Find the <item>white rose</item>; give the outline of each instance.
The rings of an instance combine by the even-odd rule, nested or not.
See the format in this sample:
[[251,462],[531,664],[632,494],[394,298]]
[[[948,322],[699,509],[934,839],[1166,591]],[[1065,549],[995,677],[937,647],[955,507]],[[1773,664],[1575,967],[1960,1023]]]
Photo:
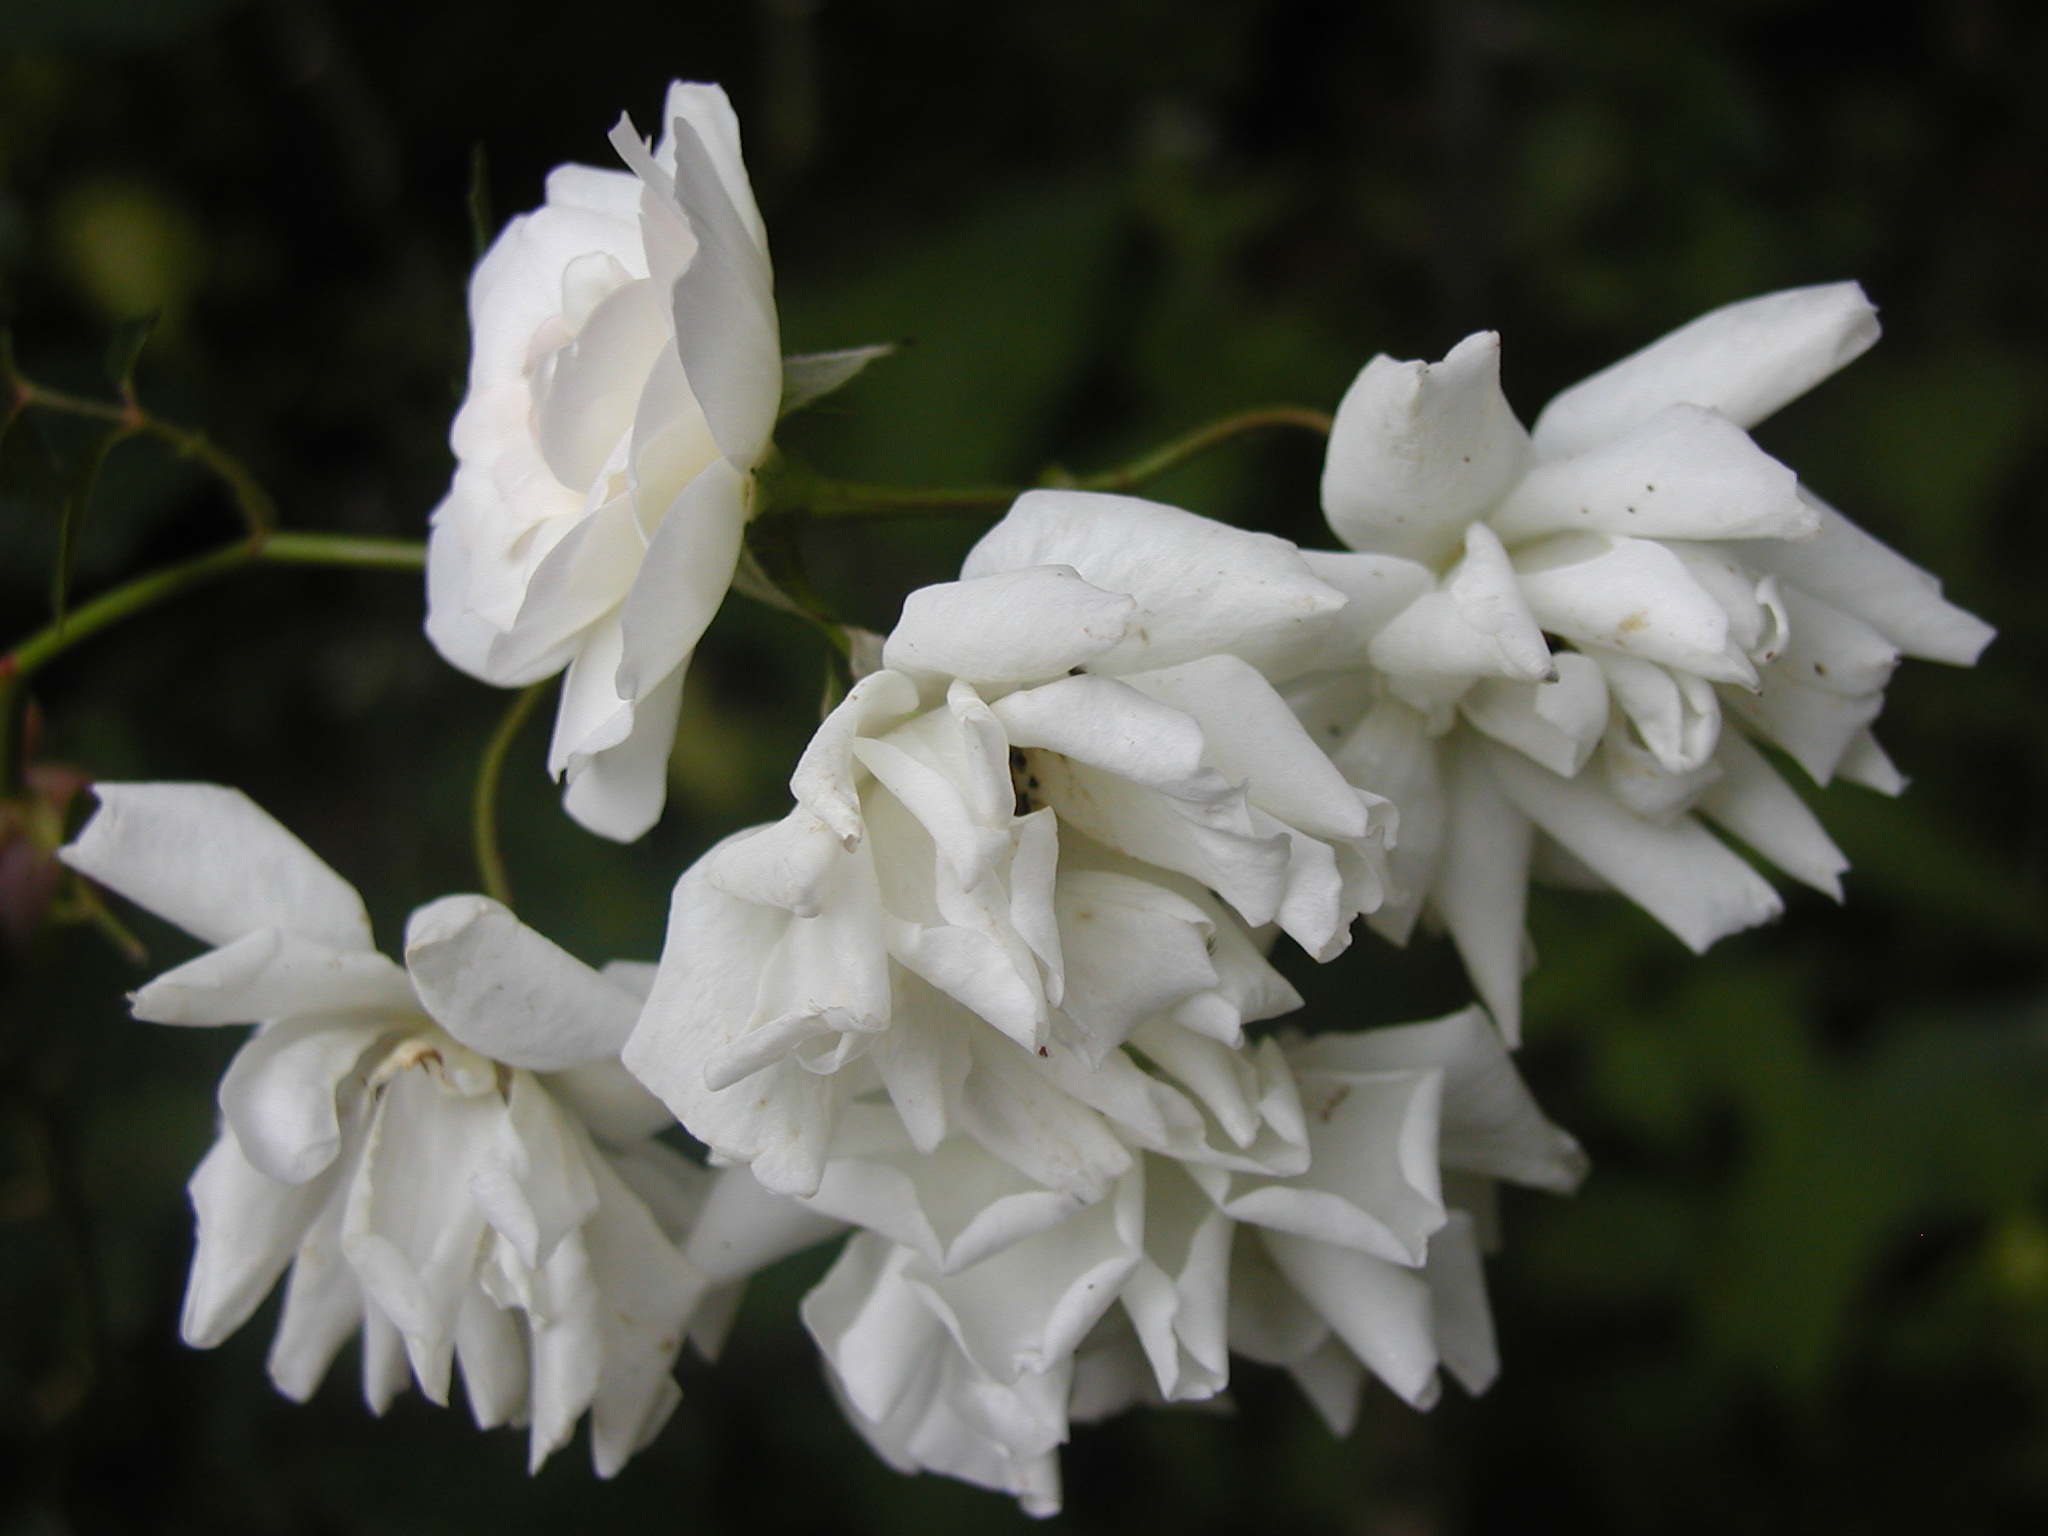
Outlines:
[[1403,815],[1394,894],[1371,921],[1401,943],[1426,902],[1451,930],[1478,990],[1512,1040],[1517,1032],[1529,874],[1623,892],[1696,950],[1781,910],[1772,886],[1701,823],[1710,820],[1797,879],[1837,896],[1846,859],[1749,737],[1780,746],[1820,784],[1837,775],[1894,794],[1904,783],[1868,731],[1901,654],[1969,665],[1992,636],[1989,626],[1941,599],[1939,583],[1823,505],[1750,439],[1746,430],[1860,354],[1879,334],[1874,310],[1853,282],[1770,294],[1712,312],[1556,397],[1526,432],[1499,390],[1499,337],[1475,334],[1434,365],[1377,357],[1355,380],[1337,411],[1322,486],[1331,528],[1355,553],[1303,552],[1311,570],[1353,601],[1269,670],[1352,778],[1392,797]]
[[549,758],[571,814],[590,829],[624,841],[640,836],[658,818],[685,668],[733,576],[756,470],[767,452],[784,386],[771,267],[730,104],[716,85],[674,83],[667,94],[661,142],[651,154],[624,120],[611,138],[630,171],[563,165],[549,175],[545,206],[511,220],[478,265],[470,289],[473,353],[468,394],[454,422],[455,481],[432,517],[427,634],[451,663],[495,685],[522,686],[567,668]]
[[357,892],[239,791],[199,784],[99,784],[100,811],[62,855],[68,864],[217,947],[144,985],[132,999],[138,1018],[182,1025],[260,1022],[221,1082],[221,1134],[190,1182],[199,1231],[181,1329],[188,1344],[210,1348],[238,1329],[289,1271],[269,1372],[286,1396],[309,1399],[344,1342],[362,1331],[365,1397],[380,1413],[410,1379],[443,1405],[457,1364],[480,1425],[528,1425],[535,1469],[590,1411],[596,1470],[610,1477],[662,1427],[680,1397],[669,1371],[686,1330],[713,1349],[744,1274],[834,1230],[833,1223],[761,1190],[739,1169],[717,1180],[655,1139],[670,1117],[616,1062],[653,968],[619,964],[594,972],[482,896],[450,896],[412,914],[404,968],[377,952]]
[[[966,579],[913,592],[880,659],[820,728],[791,781],[798,806],[782,822],[728,839],[679,881],[656,988],[624,1059],[702,1141],[798,1197],[817,1192],[840,1107],[885,1089],[912,1144],[927,1153],[958,1129],[1027,1176],[1093,1201],[1129,1164],[1124,1142],[1182,1153],[1201,1146],[1269,1168],[1299,1149],[1260,1139],[1258,1065],[1241,1053],[1243,1024],[1299,1005],[1250,934],[1274,923],[1322,960],[1344,948],[1353,916],[1377,906],[1389,818],[1383,800],[1348,785],[1241,650],[1261,655],[1343,600],[1309,575],[1287,543],[1125,497],[1034,491],[976,549]],[[1216,1138],[1202,1106],[1216,1094],[1233,1100]],[[1139,1070],[1128,1043],[1159,1071]]]

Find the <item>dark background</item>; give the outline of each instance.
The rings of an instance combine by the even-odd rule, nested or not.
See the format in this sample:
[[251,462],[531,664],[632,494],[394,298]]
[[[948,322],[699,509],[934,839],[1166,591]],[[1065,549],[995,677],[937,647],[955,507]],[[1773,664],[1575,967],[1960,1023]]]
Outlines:
[[[0,0],[0,302],[32,376],[104,393],[98,360],[122,318],[165,312],[140,373],[146,401],[241,453],[279,497],[288,526],[416,537],[447,478],[446,424],[461,388],[473,149],[499,217],[533,204],[557,160],[610,163],[603,136],[622,107],[652,129],[668,77],[720,79],[735,98],[774,242],[789,348],[916,340],[782,439],[828,473],[921,483],[1102,467],[1225,410],[1285,400],[1328,408],[1371,352],[1433,357],[1474,327],[1505,331],[1508,392],[1528,417],[1558,387],[1713,304],[1784,285],[1859,276],[1885,312],[1885,343],[1760,435],[1823,494],[1924,565],[2003,632],[1977,672],[1905,666],[1881,734],[1916,786],[1898,803],[1846,786],[1814,794],[1854,865],[1846,910],[1795,889],[1782,924],[1725,942],[1702,963],[1617,900],[1540,895],[1525,1070],[1597,1164],[1577,1199],[1515,1198],[1493,1284],[1507,1370],[1493,1394],[1418,1417],[1377,1391],[1353,1437],[1335,1443],[1280,1377],[1244,1367],[1230,1414],[1151,1411],[1079,1433],[1065,1456],[1073,1531],[2020,1533],[2048,1523],[2048,736],[2042,511],[2048,415],[2048,11],[2020,0],[1909,4],[1768,0],[984,0],[585,1]],[[657,1445],[606,1486],[577,1445],[529,1482],[522,1440],[412,1399],[371,1420],[346,1357],[310,1408],[276,1398],[261,1373],[272,1310],[211,1355],[175,1342],[190,1219],[179,1187],[211,1135],[211,1087],[238,1034],[130,1023],[120,995],[192,945],[143,919],[147,970],[85,928],[47,930],[7,956],[0,1012],[0,1532],[915,1532],[1022,1528],[1003,1499],[883,1469],[836,1416],[792,1308],[824,1260],[797,1259],[759,1282],[724,1363],[684,1367],[687,1401]],[[388,943],[414,903],[474,884],[465,828],[474,757],[505,699],[445,668],[421,639],[418,583],[401,575],[252,572],[86,645],[41,678],[49,758],[101,776],[223,779],[246,787],[364,889]],[[508,780],[508,852],[524,915],[590,960],[655,953],[667,885],[714,836],[777,813],[825,673],[817,641],[788,619],[733,599],[693,672],[668,818],[633,849],[599,843],[559,815],[529,731]],[[83,593],[232,535],[231,509],[192,468],[135,442],[110,462],[77,568]],[[78,434],[32,417],[0,458],[0,593],[8,638],[45,622],[57,479]],[[1229,447],[1155,486],[1156,495],[1238,522],[1317,540],[1314,439],[1280,434]],[[908,587],[946,576],[980,523],[820,534],[812,566],[846,612],[884,629]],[[1411,1018],[1464,1000],[1445,945],[1365,942],[1312,979],[1312,1028]]]

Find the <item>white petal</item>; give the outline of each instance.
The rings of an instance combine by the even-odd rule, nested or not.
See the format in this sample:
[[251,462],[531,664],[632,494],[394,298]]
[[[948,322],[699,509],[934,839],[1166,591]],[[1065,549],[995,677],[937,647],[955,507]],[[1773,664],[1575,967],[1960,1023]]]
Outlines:
[[1421,1264],[1429,1235],[1444,1223],[1437,1164],[1441,1073],[1426,1071],[1383,1073],[1325,1072],[1299,1078],[1307,1120],[1311,1161],[1307,1172],[1284,1180],[1236,1179],[1220,1205],[1235,1219],[1372,1254],[1394,1264]]
[[155,978],[130,998],[135,1017],[153,1022],[204,1025],[257,1022],[299,1014],[356,1010],[409,1016],[418,1010],[403,971],[377,951],[335,948],[269,927],[249,933]]
[[1679,556],[1656,541],[1588,535],[1563,535],[1519,550],[1516,562],[1521,593],[1542,628],[1572,641],[1614,649],[1720,681],[1751,683],[1754,674],[1745,657],[1731,652],[1728,612],[1694,579]]
[[1363,1253],[1286,1233],[1267,1231],[1260,1234],[1277,1267],[1331,1326],[1339,1338],[1400,1397],[1418,1407],[1430,1399],[1437,1362],[1429,1286],[1421,1274]]
[[293,1185],[305,1183],[333,1163],[342,1143],[343,1118],[336,1096],[365,1053],[392,1028],[390,1019],[341,1016],[300,1016],[259,1031],[238,1052],[219,1086],[219,1102],[245,1158],[268,1177]]
[[1396,944],[1406,944],[1438,866],[1445,828],[1445,806],[1436,742],[1428,733],[1425,718],[1399,699],[1380,699],[1338,748],[1335,759],[1348,779],[1388,795],[1401,809],[1400,833],[1387,857],[1393,891],[1368,921],[1374,930]]
[[100,783],[92,786],[100,807],[76,839],[59,852],[65,863],[206,942],[222,946],[260,928],[276,928],[338,949],[367,950],[373,946],[369,920],[357,892],[308,848],[238,790],[204,783]]
[[1836,775],[1844,780],[1864,786],[1884,795],[1895,797],[1903,792],[1909,781],[1892,762],[1871,733],[1867,729],[1853,739],[1837,764]]
[[1519,1041],[1521,983],[1524,970],[1526,901],[1533,832],[1528,818],[1503,792],[1478,744],[1467,738],[1445,755],[1444,847],[1429,892],[1431,902],[1449,930],[1476,991],[1493,1012],[1508,1040]]
[[1125,676],[1132,688],[1187,715],[1199,725],[1204,742],[1203,763],[1245,787],[1249,802],[1314,837],[1359,838],[1367,835],[1367,817],[1357,794],[1309,736],[1271,684],[1245,661],[1226,653],[1170,668]]
[[638,699],[650,694],[663,679],[686,665],[695,646],[719,608],[737,563],[747,511],[748,482],[723,459],[714,461],[693,477],[662,515],[621,611],[622,649],[614,684],[621,698]]
[[1782,291],[1730,304],[1706,314],[1558,395],[1545,407],[1532,432],[1536,451],[1545,459],[1561,458],[1613,440],[1671,404],[1684,403],[1719,411],[1742,428],[1752,427],[1856,358],[1879,338],[1876,312],[1856,283],[1845,282]]
[[873,1422],[888,1418],[930,1364],[933,1353],[946,1347],[942,1323],[920,1295],[903,1280],[903,1271],[916,1257],[915,1250],[892,1244],[880,1234],[862,1231],[848,1243],[827,1275],[802,1301],[801,1317],[854,1409]]
[[1105,674],[1165,667],[1224,650],[1261,665],[1269,655],[1290,653],[1308,627],[1343,606],[1344,597],[1311,576],[1294,546],[1272,535],[1241,530],[1171,507],[1135,498],[1067,490],[1033,490],[1021,496],[1008,513],[970,552],[961,570],[964,579],[1048,563],[1070,565],[1092,586],[1136,599],[1125,640],[1090,665]]
[[1808,492],[1802,492],[1821,516],[1820,532],[1801,541],[1745,544],[1739,550],[1742,560],[1863,619],[1907,655],[1958,665],[1972,665],[1996,633],[1992,627],[1942,598],[1940,580],[1906,560]]
[[861,840],[863,825],[850,746],[857,736],[878,735],[889,725],[919,708],[915,682],[899,673],[880,670],[858,680],[818,728],[792,775],[789,786],[797,802],[824,823],[850,849]]
[[540,1071],[553,1071],[617,1056],[637,1019],[641,1000],[522,923],[499,902],[479,895],[447,896],[414,911],[406,928],[407,970],[428,1012],[459,1041],[504,1063]]
[[763,1186],[745,1166],[720,1169],[685,1246],[684,1255],[696,1269],[717,1283],[739,1281],[783,1258],[825,1241],[843,1231],[843,1224]]
[[814,917],[821,909],[820,889],[845,851],[835,833],[801,804],[781,821],[745,831],[720,844],[709,873],[718,890],[735,898],[781,909],[799,917]]
[[621,493],[581,519],[539,561],[528,578],[513,627],[495,634],[486,653],[485,678],[502,686],[524,686],[565,666],[589,628],[617,607],[630,588],[646,551],[631,497]]
[[1562,780],[1517,754],[1494,748],[1489,753],[1495,774],[1509,797],[1528,817],[1617,889],[1648,911],[1697,953],[1725,935],[1775,918],[1783,908],[1771,886],[1737,855],[1688,817],[1667,826],[1648,821],[1624,809],[1601,786],[1586,779]]
[[673,1243],[682,1244],[700,1217],[718,1175],[666,1143],[648,1138],[624,1147],[611,1146],[600,1148],[604,1161],[647,1210],[664,1235]]
[[1099,1200],[1131,1164],[1131,1155],[1094,1111],[1084,1106],[1036,1069],[1022,1047],[984,1027],[969,1035],[972,1067],[964,1086],[957,1116],[963,1130],[1000,1159],[1047,1188],[1070,1193],[1085,1203]]
[[373,1299],[365,1297],[363,1301],[361,1359],[364,1397],[373,1414],[381,1416],[410,1382],[410,1368],[402,1335]]
[[1788,586],[1782,595],[1790,620],[1789,640],[1772,664],[1773,671],[1808,687],[1855,698],[1884,690],[1897,666],[1900,653],[1877,630],[1853,614],[1813,596],[1796,586]]
[[292,1263],[279,1322],[268,1357],[268,1373],[280,1393],[302,1404],[313,1397],[338,1351],[363,1323],[365,1302],[341,1248],[341,1228],[346,1205],[344,1192],[331,1186],[324,1204],[304,1235]]
[[1529,680],[1548,678],[1554,669],[1550,653],[1499,538],[1484,523],[1472,522],[1465,531],[1465,554],[1439,590],[1424,595],[1385,626],[1368,646],[1372,663],[1383,671],[1457,677],[1490,675]]
[[1159,1393],[1167,1401],[1206,1400],[1228,1384],[1227,1301],[1233,1222],[1217,1209],[1194,1183],[1168,1159],[1147,1160],[1143,1257],[1124,1286],[1121,1298],[1154,1371]]
[[398,1072],[381,1097],[349,1195],[342,1244],[369,1299],[399,1328],[421,1390],[434,1402],[445,1403],[453,1345],[453,1329],[463,1294],[473,1281],[485,1225],[470,1195],[470,1183],[504,1112],[494,1096],[466,1097],[443,1090],[431,1066],[419,1064]]
[[1499,1359],[1486,1293],[1482,1262],[1471,1215],[1462,1211],[1451,1211],[1445,1228],[1432,1239],[1425,1273],[1431,1292],[1435,1343],[1443,1365],[1466,1390],[1475,1395],[1485,1392],[1499,1373]]
[[472,1287],[464,1296],[457,1319],[455,1338],[456,1358],[474,1416],[480,1428],[489,1429],[524,1419],[529,1391],[527,1348],[521,1320],[515,1312],[499,1307],[480,1288]]
[[1721,714],[1713,686],[1689,672],[1674,672],[1638,658],[1602,650],[1593,656],[1606,678],[1609,694],[1656,762],[1668,774],[1687,774],[1702,767],[1711,757],[1721,733]]
[[535,379],[533,425],[539,449],[557,481],[578,492],[590,488],[631,428],[641,391],[657,354],[669,341],[665,296],[657,282],[642,278],[617,289],[595,307],[572,342],[558,349]]
[[695,131],[733,208],[757,245],[766,252],[766,235],[744,164],[738,120],[722,87],[714,83],[673,81],[668,89],[663,108],[664,141],[657,149],[655,158],[666,164],[672,161],[674,125],[678,118],[685,120]]
[[563,1237],[581,1227],[599,1203],[586,1143],[530,1071],[513,1073],[504,1116],[499,1119],[492,1141],[471,1176],[471,1190],[490,1225],[511,1243],[524,1264],[536,1270],[546,1263]]
[[1469,1008],[1428,1023],[1323,1034],[1287,1045],[1288,1059],[1301,1071],[1371,1073],[1436,1069],[1443,1071],[1439,1152],[1444,1168],[1505,1179],[1559,1193],[1570,1193],[1584,1176],[1588,1162],[1574,1139],[1544,1118],[1513,1065],[1502,1038],[1479,1008]]
[[666,798],[666,772],[681,704],[683,669],[679,668],[632,707],[627,735],[615,743],[587,753],[570,753],[566,766],[565,810],[585,829],[619,842],[631,842],[649,830],[659,818]]
[[1255,833],[1240,794],[1205,805],[1143,787],[1071,759],[1033,754],[1028,766],[1039,796],[1059,813],[1061,820],[1107,846],[1136,858],[1188,875],[1217,892],[1254,926],[1274,920],[1285,893],[1290,847],[1286,836]]
[[1014,748],[1042,748],[1139,784],[1174,791],[1193,784],[1201,770],[1205,743],[1201,727],[1185,712],[1150,698],[1123,680],[1084,674],[1009,694],[990,707]]
[[1095,1057],[1121,1044],[1137,1024],[1215,986],[1220,978],[1207,950],[1217,925],[1195,904],[1157,885],[1130,876],[1102,871],[1077,870],[1061,876],[1056,900],[1062,952],[1071,993],[1066,1012],[1085,1032]]
[[[1620,718],[1611,723],[1602,743],[1600,776],[1613,800],[1634,814],[1656,824],[1670,824],[1696,806],[1701,794],[1722,776],[1719,764],[1710,758],[1691,769],[1672,769],[1638,739],[1629,722]],[[1708,723],[1718,727],[1718,711]]]
[[1716,756],[1723,776],[1700,797],[1700,811],[1795,878],[1842,901],[1840,878],[1849,864],[1802,799],[1738,731],[1724,731]]
[[1302,549],[1299,554],[1313,576],[1347,598],[1345,607],[1304,628],[1298,645],[1288,651],[1270,650],[1259,658],[1262,672],[1277,683],[1318,671],[1364,667],[1371,639],[1396,615],[1437,584],[1431,569],[1408,558],[1388,554]]
[[331,1180],[292,1185],[270,1179],[245,1159],[232,1133],[224,1131],[195,1172],[188,1186],[197,1218],[198,1234],[181,1320],[181,1336],[191,1347],[212,1348],[234,1333],[263,1300],[291,1260],[306,1229],[331,1191]]
[[1399,554],[1438,566],[1455,551],[1465,525],[1484,514],[1517,479],[1529,456],[1528,437],[1500,390],[1498,334],[1483,331],[1466,338],[1439,363],[1399,362],[1384,355],[1374,358],[1349,387],[1336,412],[1322,480],[1322,503],[1334,532],[1351,548]]
[[1592,658],[1573,652],[1560,652],[1551,659],[1559,677],[1553,682],[1526,682],[1495,678],[1483,679],[1460,701],[1461,712],[1479,731],[1519,751],[1563,777],[1572,777],[1586,764],[1606,727],[1609,709],[1608,687],[1599,665]]
[[866,738],[853,742],[853,756],[925,829],[961,887],[974,888],[987,879],[1011,844],[1006,829],[983,822],[962,794],[963,785],[926,765],[893,741]]
[[676,153],[676,193],[697,240],[697,251],[675,285],[673,295],[675,333],[684,368],[722,453],[737,470],[751,471],[764,455],[777,416],[782,392],[781,350],[768,254],[728,192],[701,135],[683,119],[671,119]]
[[1755,733],[1784,749],[1819,785],[1829,783],[1846,754],[1864,737],[1884,706],[1882,692],[1849,697],[1828,689],[1810,686],[1780,660],[1760,669],[1761,688],[1755,693],[1726,690],[1723,705],[1753,726]]
[[643,1086],[617,1060],[607,1059],[544,1074],[541,1080],[553,1096],[580,1119],[593,1136],[614,1149],[641,1141],[676,1123],[666,1106]]
[[1054,678],[1102,656],[1122,642],[1136,605],[1132,597],[1091,586],[1070,566],[1049,563],[918,589],[906,597],[900,619],[884,645],[883,666],[909,673],[930,673],[989,683],[1025,683]]
[[536,1287],[546,1304],[526,1308],[532,1332],[529,1473],[537,1472],[551,1453],[566,1444],[597,1390],[603,1368],[605,1299],[601,1297],[581,1233],[558,1245]]
[[954,1275],[939,1275],[923,1258],[905,1265],[906,1280],[927,1297],[968,1359],[999,1383],[1015,1382],[1021,1374],[1044,1374],[1070,1356],[1088,1331],[1114,1302],[1118,1291],[1138,1262],[1143,1199],[1141,1178],[1134,1172],[1111,1197]]
[[693,1135],[733,1162],[761,1162],[755,1172],[773,1188],[807,1194],[816,1189],[837,1092],[832,1082],[788,1061],[769,1067],[756,1077],[715,1093],[705,1085],[704,1067],[713,1054],[733,1041],[753,1020],[763,967],[791,919],[784,913],[726,896],[711,883],[708,854],[677,883],[657,984],[622,1054],[626,1067],[665,1102]]
[[954,1273],[1052,1225],[1081,1208],[1078,1198],[1035,1184],[967,1137],[954,1136],[926,1155],[911,1144],[891,1108],[857,1103],[842,1114],[823,1182],[805,1205],[820,1214],[870,1230],[923,1254],[941,1273]]
[[1257,1227],[1240,1226],[1233,1235],[1228,1313],[1229,1343],[1231,1350],[1266,1365],[1284,1365],[1301,1361],[1316,1353],[1332,1337],[1329,1324],[1277,1269]]
[[1592,531],[1624,536],[1697,540],[1808,537],[1819,528],[1819,515],[1800,498],[1795,473],[1759,449],[1746,433],[1719,413],[1689,405],[1673,405],[1621,436],[1569,458],[1539,465],[1518,483],[1489,521],[1503,539],[1514,542],[1566,531]]
[[1347,1438],[1355,1425],[1365,1373],[1356,1354],[1332,1337],[1306,1358],[1288,1363],[1287,1370],[1336,1438]]
[[707,1291],[708,1282],[667,1239],[645,1209],[602,1160],[593,1165],[600,1196],[599,1209],[582,1231],[592,1270],[602,1294],[603,1367],[591,1405],[593,1461],[599,1477],[610,1477],[655,1437],[681,1398],[670,1372],[690,1318]]

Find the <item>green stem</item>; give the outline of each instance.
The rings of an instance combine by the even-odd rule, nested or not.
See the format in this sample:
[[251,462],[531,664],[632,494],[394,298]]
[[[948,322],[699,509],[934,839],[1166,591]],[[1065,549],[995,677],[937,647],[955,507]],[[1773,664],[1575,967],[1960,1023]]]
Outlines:
[[1329,436],[1334,419],[1327,413],[1304,407],[1276,406],[1239,412],[1201,427],[1122,467],[1071,480],[1048,478],[1047,484],[1062,484],[1075,489],[1105,492],[1122,491],[1151,480],[1232,437],[1270,427],[1296,427]]
[[[861,520],[949,513],[981,513],[1007,506],[1029,487],[993,484],[958,487],[901,487],[862,485],[789,474],[774,494],[776,509],[823,520]],[[1056,467],[1045,472],[1039,482],[1042,486],[1109,492],[1131,489],[1238,435],[1271,427],[1293,427],[1328,435],[1333,421],[1329,414],[1309,408],[1282,405],[1244,411],[1213,421],[1128,464],[1089,476],[1075,477]]]
[[505,761],[518,735],[551,683],[552,677],[530,685],[519,693],[493,732],[480,759],[473,800],[472,827],[477,862],[484,893],[509,908],[512,904],[512,894],[498,835],[499,790]]
[[244,567],[263,563],[306,564],[415,571],[424,570],[425,546],[407,541],[309,533],[277,533],[263,539],[240,539],[191,559],[138,577],[71,611],[61,623],[51,623],[0,657],[0,792],[17,789],[20,770],[17,747],[20,690],[28,678],[76,644],[125,619]]
[[799,501],[789,509],[817,519],[862,520],[956,512],[973,513],[1004,507],[1022,493],[1023,486],[995,485],[943,488],[877,486],[818,480],[807,485]]
[[156,437],[180,455],[199,462],[225,484],[252,538],[267,537],[277,526],[276,507],[268,493],[244,465],[199,432],[183,429],[149,413],[130,398],[120,403],[98,401],[16,379],[14,391],[15,408],[34,406],[111,423],[127,435],[141,434]]

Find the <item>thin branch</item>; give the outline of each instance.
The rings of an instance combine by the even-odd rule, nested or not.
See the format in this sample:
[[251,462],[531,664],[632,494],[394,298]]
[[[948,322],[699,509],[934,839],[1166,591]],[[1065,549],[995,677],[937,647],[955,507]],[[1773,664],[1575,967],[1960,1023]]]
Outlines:
[[240,539],[184,562],[147,573],[72,610],[61,623],[47,625],[0,657],[0,794],[17,788],[18,774],[19,692],[27,679],[76,644],[128,618],[242,568],[263,563],[306,564],[414,571],[424,570],[425,546],[407,541],[305,533],[279,533],[261,541]]
[[62,392],[18,378],[14,382],[14,409],[32,406],[110,423],[124,435],[147,435],[159,439],[181,456],[198,461],[226,486],[252,538],[267,537],[277,526],[276,507],[270,496],[247,467],[200,432],[184,429],[151,414],[136,402],[131,391],[122,402],[106,402]]
[[1207,450],[1243,433],[1273,427],[1294,427],[1329,436],[1334,419],[1327,413],[1304,407],[1276,406],[1245,411],[1214,421],[1122,467],[1070,480],[1048,481],[1083,490],[1107,492],[1123,491],[1149,481]]
[[472,827],[476,858],[484,893],[509,908],[513,897],[502,854],[498,831],[499,790],[505,761],[519,733],[554,679],[548,678],[527,687],[518,694],[489,738],[479,763],[473,800]]
[[[1028,487],[992,484],[957,487],[904,487],[860,485],[786,473],[771,495],[776,509],[820,520],[864,520],[942,514],[977,514],[1005,508]],[[1132,489],[1241,434],[1273,427],[1291,427],[1328,435],[1332,425],[1331,415],[1311,408],[1281,405],[1245,411],[1213,421],[1123,466],[1079,478],[1055,467],[1040,477],[1041,486],[1111,492]]]

